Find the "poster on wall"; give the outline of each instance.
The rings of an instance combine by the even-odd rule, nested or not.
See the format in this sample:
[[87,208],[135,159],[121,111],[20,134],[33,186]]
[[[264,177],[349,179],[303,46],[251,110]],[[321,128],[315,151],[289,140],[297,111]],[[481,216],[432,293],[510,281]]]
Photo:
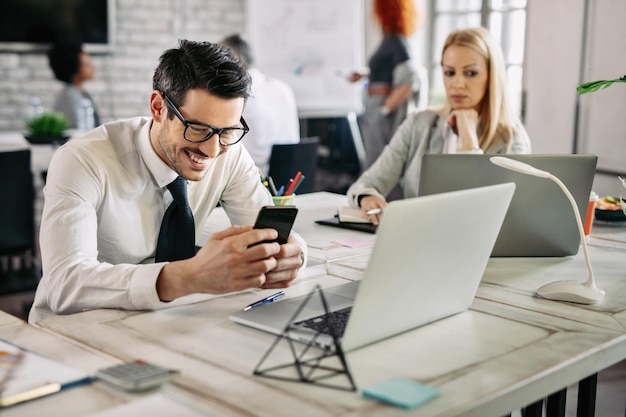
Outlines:
[[281,79],[290,85],[294,91],[300,116],[305,117],[340,117],[352,112],[361,113],[363,84],[347,82],[347,76],[354,70],[364,66],[363,5],[361,0],[247,0],[247,35],[255,58],[255,66],[268,75]]

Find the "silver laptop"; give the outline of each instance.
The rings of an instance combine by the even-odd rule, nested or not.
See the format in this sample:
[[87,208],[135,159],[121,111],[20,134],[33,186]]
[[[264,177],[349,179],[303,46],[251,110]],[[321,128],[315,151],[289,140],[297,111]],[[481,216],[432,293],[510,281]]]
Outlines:
[[[571,204],[561,189],[552,180],[535,177],[511,171],[492,164],[489,160],[490,155],[426,154],[423,158],[420,178],[419,195],[425,195],[509,182],[515,182],[517,187],[491,256],[504,257],[554,257],[575,255],[579,250],[580,236]],[[538,169],[550,172],[561,180],[571,192],[576,202],[582,218],[584,220],[597,162],[597,155],[579,154],[546,155],[532,154],[530,155],[506,155],[506,157],[525,162]]]
[[[350,310],[341,340],[343,350],[349,351],[381,340],[468,309],[474,298],[515,188],[513,183],[504,184],[391,202],[385,210],[362,281],[349,283],[322,290],[330,311]],[[294,315],[308,295],[305,295],[234,313],[229,318],[235,322],[279,335],[294,322],[303,327],[302,331],[289,332],[289,336],[304,342],[314,340],[319,346],[326,347],[333,339],[304,328],[303,322],[323,315],[324,309],[319,297],[311,296],[309,301],[295,318]]]

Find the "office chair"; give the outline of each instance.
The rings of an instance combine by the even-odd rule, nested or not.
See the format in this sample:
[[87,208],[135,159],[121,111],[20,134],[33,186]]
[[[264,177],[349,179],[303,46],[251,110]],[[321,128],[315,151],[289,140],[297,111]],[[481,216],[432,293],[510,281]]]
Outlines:
[[[36,256],[35,245],[34,194],[33,177],[31,171],[31,149],[22,149],[17,151],[0,152],[0,191],[3,195],[3,204],[0,204],[0,297],[21,294],[23,298],[23,293],[34,292],[41,276],[41,270]],[[29,305],[26,301],[23,306],[24,310],[19,315],[26,314]]]
[[291,144],[277,144],[273,145],[269,163],[269,171],[268,175],[272,178],[277,188],[284,184],[286,188],[290,180],[299,170],[306,177],[296,191],[296,194],[300,194],[309,193],[315,191],[315,179],[317,164],[317,154],[318,146],[320,141],[319,137],[309,137],[307,138],[302,138],[299,143]]

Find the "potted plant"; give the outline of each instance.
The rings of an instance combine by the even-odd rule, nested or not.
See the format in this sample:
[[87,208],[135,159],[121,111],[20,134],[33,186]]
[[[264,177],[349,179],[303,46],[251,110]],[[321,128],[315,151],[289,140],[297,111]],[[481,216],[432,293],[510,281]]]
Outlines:
[[67,119],[62,113],[44,113],[27,121],[26,126],[29,132],[25,137],[31,144],[40,144],[63,143],[70,137],[63,134],[69,125]]

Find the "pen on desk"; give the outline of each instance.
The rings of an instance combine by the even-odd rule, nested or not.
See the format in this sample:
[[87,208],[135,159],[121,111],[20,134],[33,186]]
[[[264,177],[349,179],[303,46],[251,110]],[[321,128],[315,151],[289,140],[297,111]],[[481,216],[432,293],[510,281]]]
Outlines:
[[255,307],[256,307],[272,302],[276,301],[277,299],[281,297],[285,294],[283,290],[279,292],[274,294],[246,306],[246,307],[242,310],[247,311]]
[[379,208],[375,208],[367,211],[366,212],[367,215],[380,214],[382,211],[383,210]]

